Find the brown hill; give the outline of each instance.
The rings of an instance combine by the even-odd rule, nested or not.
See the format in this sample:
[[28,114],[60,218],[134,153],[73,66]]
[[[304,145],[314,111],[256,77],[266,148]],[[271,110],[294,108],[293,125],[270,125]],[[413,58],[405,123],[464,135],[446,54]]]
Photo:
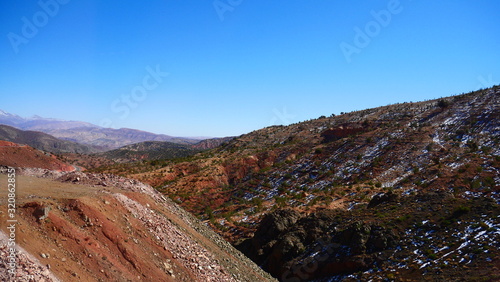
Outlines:
[[[16,279],[26,279],[32,281],[116,281],[273,281],[267,274],[201,223],[169,200],[148,186],[133,180],[107,175],[93,175],[81,173],[59,173],[36,169],[17,170],[16,182],[16,243],[22,248],[17,257]],[[9,252],[7,242],[10,234],[5,234],[8,216],[3,211],[0,215],[0,280],[7,281],[11,278],[7,271],[6,259]],[[7,206],[6,188],[0,191],[0,205]],[[5,187],[7,183],[7,174],[0,174],[0,183]]]
[[[353,216],[362,221],[370,221],[378,210],[368,210],[371,199],[383,192],[393,191],[402,199],[379,213],[380,219],[394,214],[394,225],[389,230],[406,241],[410,235],[426,243],[422,245],[407,244],[407,249],[396,252],[399,258],[422,263],[402,266],[386,265],[396,271],[414,272],[419,274],[440,271],[450,274],[463,257],[446,255],[430,246],[443,246],[442,235],[431,240],[418,231],[425,217],[433,220],[432,224],[457,237],[471,224],[480,226],[483,220],[489,222],[492,229],[477,229],[473,235],[490,234],[490,240],[496,244],[500,241],[498,217],[490,215],[497,212],[500,195],[500,87],[496,87],[461,95],[423,102],[398,104],[312,120],[287,126],[272,126],[243,135],[213,150],[196,155],[186,162],[175,162],[162,166],[139,165],[109,168],[116,173],[121,173],[150,183],[184,207],[204,219],[229,241],[236,242],[242,238],[252,238],[262,217],[278,208],[289,207],[305,215],[325,209],[337,209],[350,212],[338,216],[347,221]],[[276,275],[298,267],[294,263],[295,259],[311,257],[315,243],[299,236],[288,236],[285,228],[263,246],[254,245],[254,251],[262,247],[263,260],[280,260],[283,264],[273,266]],[[435,209],[429,208],[417,219],[410,216],[421,211],[418,206],[409,205],[408,197],[441,191],[450,193],[458,200],[436,204],[448,207],[441,216],[434,214]],[[450,242],[450,252],[474,257],[474,264],[480,267],[471,274],[478,275],[483,267],[496,263],[482,248],[479,242],[473,242],[471,248],[459,247],[467,241],[460,240]],[[373,259],[348,270],[339,270],[338,275],[347,275],[368,269],[372,273],[357,278],[363,280],[391,273]],[[493,208],[484,210],[477,209],[475,199],[493,198]],[[466,222],[456,219],[453,209],[474,211]],[[333,222],[326,221],[322,231],[332,227]],[[297,246],[293,252],[284,252],[285,248]],[[395,252],[387,244],[382,251]],[[347,239],[344,245],[351,249],[353,245]],[[398,219],[407,223],[398,225]],[[357,226],[344,226],[348,230]],[[367,255],[365,250],[358,255]],[[352,211],[363,211],[356,215]],[[330,272],[326,276],[337,275]],[[406,222],[407,214],[411,219]]]
[[53,155],[33,148],[26,145],[21,145],[6,141],[0,141],[0,165],[15,167],[33,167],[46,169],[60,171],[72,171],[76,168],[59,160]]

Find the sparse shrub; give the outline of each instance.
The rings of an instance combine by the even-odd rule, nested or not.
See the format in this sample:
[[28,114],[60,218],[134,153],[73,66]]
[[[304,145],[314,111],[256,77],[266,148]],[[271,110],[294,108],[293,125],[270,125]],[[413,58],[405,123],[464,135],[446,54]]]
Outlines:
[[482,150],[484,154],[489,155],[492,150],[492,148],[487,146],[482,146],[481,148],[481,152]]
[[441,108],[447,108],[450,104],[449,102],[443,99],[441,99],[437,102],[437,106]]
[[479,148],[477,143],[471,140],[470,139],[467,143],[467,145],[470,149],[471,152],[474,152],[478,150]]
[[455,218],[465,214],[469,212],[470,212],[470,207],[464,206],[460,206],[456,208],[451,216]]
[[479,180],[475,180],[471,182],[470,187],[472,190],[476,190],[480,188],[481,186],[481,181]]
[[433,143],[429,143],[426,147],[426,150],[430,152],[433,151]]

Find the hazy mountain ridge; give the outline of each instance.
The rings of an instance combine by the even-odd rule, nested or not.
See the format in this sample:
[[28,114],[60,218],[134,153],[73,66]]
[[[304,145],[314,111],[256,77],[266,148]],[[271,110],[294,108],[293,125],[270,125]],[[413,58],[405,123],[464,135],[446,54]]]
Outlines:
[[199,142],[199,139],[193,138],[175,137],[163,134],[158,134],[134,129],[122,128],[118,129],[104,128],[90,123],[77,121],[67,121],[49,118],[44,118],[36,116],[29,118],[23,118],[17,115],[11,114],[0,110],[0,124],[10,125],[19,129],[40,131],[51,135],[57,138],[74,142],[100,147],[104,150],[114,149],[136,143],[147,141],[165,141],[182,144],[195,144]]
[[[474,211],[467,219],[468,224],[481,224],[476,218],[485,215],[491,230],[477,229],[477,234],[488,234],[490,241],[499,244],[499,219],[488,214],[497,213],[500,200],[500,86],[484,90],[423,102],[398,104],[317,119],[286,126],[273,126],[242,135],[215,149],[197,155],[187,162],[140,168],[140,172],[131,175],[126,168],[120,172],[152,184],[190,211],[205,219],[230,241],[251,237],[263,215],[277,208],[287,206],[301,213],[314,212],[323,209],[359,211],[356,217],[362,221],[373,221],[373,214],[367,211],[370,200],[379,193],[393,191],[403,199],[394,203],[389,213],[384,205],[372,211],[394,220],[394,226],[369,225],[369,229],[377,230],[382,227],[403,240],[409,240],[405,234],[412,234],[422,240],[425,234],[408,230],[419,230],[419,220],[428,217],[433,226],[446,229],[452,235],[468,228],[457,220],[461,209]],[[462,248],[463,241],[450,238],[450,251],[456,255],[444,257],[444,250],[421,250],[418,245],[409,244],[397,253],[399,257],[413,262],[401,267],[389,263],[371,275],[357,277],[364,278],[389,274],[391,269],[410,275],[412,271],[422,275],[433,269],[442,269],[448,275],[457,271],[455,267],[465,255],[472,256],[473,246],[482,246],[479,240],[471,241],[471,248]],[[263,247],[264,261],[279,260],[280,264],[268,269],[278,276],[287,271],[300,268],[299,256],[308,257],[315,243],[300,236],[287,236],[288,228],[283,228],[269,245],[253,245],[253,251]],[[432,191],[449,193],[458,200],[434,199],[444,208],[442,218],[431,209],[414,217],[419,211],[417,206],[397,204],[406,202],[411,195],[422,196]],[[343,253],[340,263],[350,263],[359,256],[367,260],[347,272],[351,273],[373,268],[374,258],[363,247],[360,252]],[[482,255],[475,254],[474,264],[477,270],[499,261],[487,253]],[[492,198],[492,206],[479,211],[475,204],[481,198]],[[332,242],[348,249],[364,245],[362,241],[348,241]],[[344,226],[346,234],[355,234],[366,227]],[[449,268],[438,264],[433,258],[442,256]],[[384,244],[380,252],[393,252],[391,244]],[[354,214],[338,214],[346,220]],[[406,223],[398,225],[398,216]],[[439,238],[434,238],[436,246],[440,245]],[[289,254],[288,247],[297,249]],[[329,271],[327,276],[338,275]]]
[[98,151],[98,148],[69,141],[61,140],[43,132],[33,131],[25,131],[9,126],[0,124],[0,140],[8,141],[20,144],[25,144],[37,149],[53,153],[93,153]]

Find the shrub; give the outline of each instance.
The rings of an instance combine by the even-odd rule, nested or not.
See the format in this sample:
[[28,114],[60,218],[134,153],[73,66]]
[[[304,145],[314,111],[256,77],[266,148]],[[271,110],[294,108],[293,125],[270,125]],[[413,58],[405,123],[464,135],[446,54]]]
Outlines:
[[451,216],[455,218],[467,213],[470,212],[470,207],[464,206],[460,206],[456,208]]
[[437,106],[441,108],[445,108],[449,106],[449,102],[443,99],[441,99],[437,102]]

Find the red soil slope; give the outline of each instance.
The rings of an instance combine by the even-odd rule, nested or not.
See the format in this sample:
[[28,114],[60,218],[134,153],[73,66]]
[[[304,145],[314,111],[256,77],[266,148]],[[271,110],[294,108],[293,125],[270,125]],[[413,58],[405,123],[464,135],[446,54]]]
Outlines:
[[74,167],[58,160],[55,156],[38,150],[26,145],[22,145],[6,141],[0,141],[0,164],[3,165],[15,167],[34,167],[59,171],[75,171]]

